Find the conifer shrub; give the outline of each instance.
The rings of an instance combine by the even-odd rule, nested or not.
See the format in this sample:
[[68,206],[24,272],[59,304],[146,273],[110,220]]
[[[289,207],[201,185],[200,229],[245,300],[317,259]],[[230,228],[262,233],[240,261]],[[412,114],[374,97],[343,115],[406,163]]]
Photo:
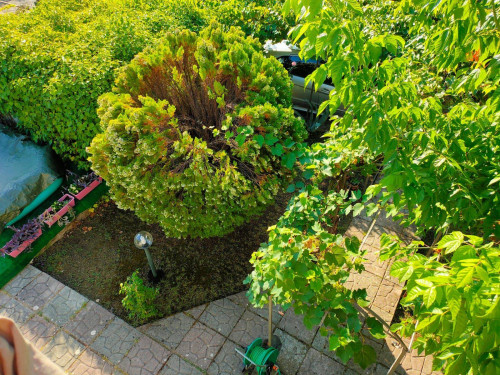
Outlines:
[[307,134],[302,121],[294,117],[291,107],[291,83],[286,71],[276,59],[264,57],[258,40],[245,36],[240,29],[232,28],[226,33],[217,24],[213,24],[198,35],[187,30],[169,34],[156,46],[145,50],[120,70],[113,91],[100,97],[98,114],[101,120],[102,133],[96,136],[88,149],[93,170],[107,181],[113,198],[121,208],[134,210],[139,217],[147,222],[158,222],[169,237],[207,237],[224,235],[263,210],[293,175],[296,161],[302,157],[302,142]]

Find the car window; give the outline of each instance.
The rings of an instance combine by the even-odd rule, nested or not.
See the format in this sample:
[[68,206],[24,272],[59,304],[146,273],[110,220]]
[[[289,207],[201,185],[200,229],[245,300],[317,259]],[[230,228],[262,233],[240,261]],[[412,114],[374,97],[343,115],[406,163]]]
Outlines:
[[[305,78],[315,70],[321,63],[314,59],[310,59],[306,61],[300,59],[299,55],[293,55],[289,56],[282,56],[278,58],[288,72],[293,75],[303,78]],[[324,83],[332,86],[332,82],[330,78],[327,78]]]

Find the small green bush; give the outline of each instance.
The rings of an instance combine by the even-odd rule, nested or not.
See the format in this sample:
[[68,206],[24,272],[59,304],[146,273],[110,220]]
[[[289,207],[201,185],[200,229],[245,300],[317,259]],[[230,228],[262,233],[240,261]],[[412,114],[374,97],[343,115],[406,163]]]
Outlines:
[[107,181],[113,198],[121,208],[134,210],[139,217],[148,222],[158,222],[169,237],[207,237],[224,235],[253,216],[262,212],[292,175],[295,162],[301,155],[301,143],[307,134],[302,121],[294,117],[291,107],[291,84],[286,71],[276,59],[263,57],[259,43],[253,38],[245,38],[242,31],[233,27],[227,34],[214,24],[198,35],[188,31],[168,34],[162,43],[137,55],[131,63],[120,70],[113,92],[103,95],[99,101],[99,112],[103,133],[96,136],[88,150],[93,170]]
[[140,324],[151,318],[157,317],[160,314],[155,304],[156,299],[159,293],[158,288],[149,287],[145,285],[143,279],[138,274],[138,270],[136,270],[125,282],[120,284],[120,289],[119,293],[125,295],[122,301],[122,304],[129,313],[129,318]]

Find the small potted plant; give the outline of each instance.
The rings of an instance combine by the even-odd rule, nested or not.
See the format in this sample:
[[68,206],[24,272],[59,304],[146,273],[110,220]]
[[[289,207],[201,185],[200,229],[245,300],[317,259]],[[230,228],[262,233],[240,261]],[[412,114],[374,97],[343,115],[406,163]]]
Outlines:
[[43,220],[50,228],[54,224],[66,214],[70,208],[75,206],[75,198],[69,194],[65,194],[57,201],[52,204],[42,215]]
[[18,229],[12,226],[7,227],[15,232],[10,241],[5,244],[0,250],[4,254],[8,255],[15,258],[23,251],[31,245],[37,238],[41,236],[42,232],[42,226],[40,218],[35,218],[26,222],[22,227]]
[[97,186],[102,183],[103,179],[99,177],[93,172],[91,172],[88,174],[80,176],[68,170],[68,177],[72,182],[67,190],[69,194],[70,194],[79,200],[81,200]]

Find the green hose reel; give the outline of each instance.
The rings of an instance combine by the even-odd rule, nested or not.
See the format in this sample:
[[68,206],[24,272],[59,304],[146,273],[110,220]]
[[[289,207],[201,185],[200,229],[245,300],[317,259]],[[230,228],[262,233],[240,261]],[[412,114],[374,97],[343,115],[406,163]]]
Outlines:
[[236,347],[235,351],[243,357],[243,368],[242,372],[246,372],[253,369],[255,367],[258,375],[270,375],[273,370],[275,370],[277,374],[282,374],[276,364],[281,346],[281,342],[278,337],[272,335],[272,300],[269,296],[269,314],[268,327],[269,339],[264,342],[261,338],[257,338],[246,348],[245,353],[239,351]]
[[245,371],[253,366],[255,366],[258,375],[264,375],[269,374],[271,370],[274,366],[277,360],[279,353],[279,349],[272,347],[264,347],[263,342],[261,338],[257,338],[248,346],[245,354],[237,350],[236,350],[239,354],[243,356],[243,364],[244,366],[243,371]]

